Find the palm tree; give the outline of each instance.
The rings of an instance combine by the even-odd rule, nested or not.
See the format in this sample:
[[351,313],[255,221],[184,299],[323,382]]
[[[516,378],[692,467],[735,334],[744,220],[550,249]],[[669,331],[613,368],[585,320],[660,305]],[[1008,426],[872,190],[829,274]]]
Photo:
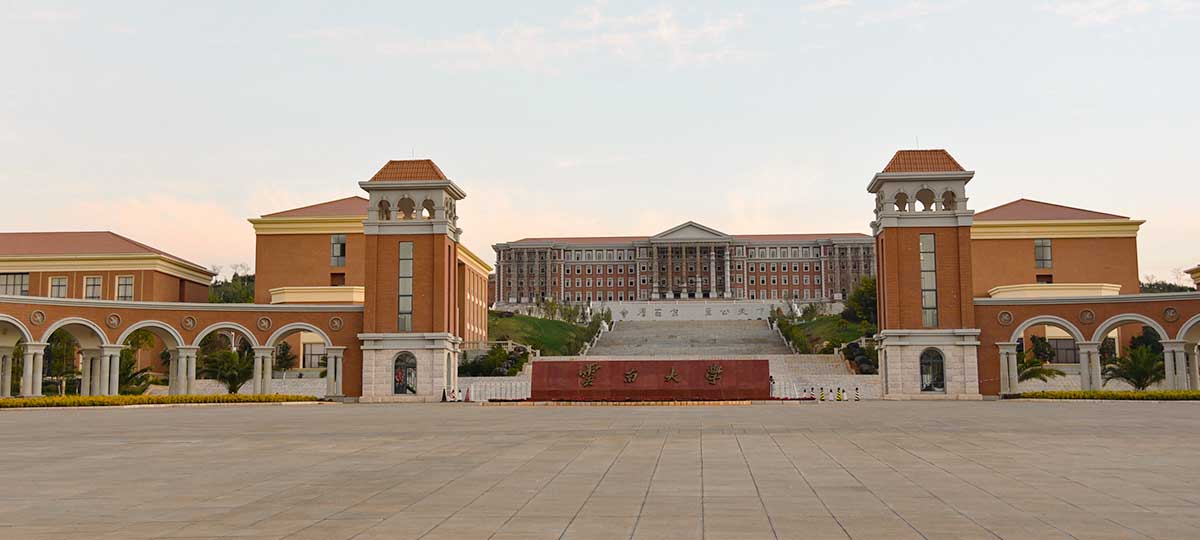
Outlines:
[[1163,358],[1155,354],[1149,347],[1141,346],[1133,349],[1125,356],[1115,358],[1105,363],[1102,373],[1105,383],[1111,380],[1121,380],[1140,391],[1145,389],[1165,378],[1165,370]]
[[204,358],[201,367],[201,373],[207,378],[218,380],[225,385],[229,393],[236,394],[243,384],[251,379],[253,375],[253,365],[252,352],[248,353],[244,351],[238,352],[225,350],[216,352]]
[[1064,376],[1066,375],[1063,371],[1047,366],[1045,362],[1037,357],[1032,349],[1020,357],[1018,364],[1018,381],[1022,382],[1035,379],[1047,383],[1049,379]]
[[145,367],[140,369],[136,369],[137,361],[132,350],[126,349],[120,354],[119,379],[119,393],[123,395],[140,395],[146,392],[153,380],[149,367]]

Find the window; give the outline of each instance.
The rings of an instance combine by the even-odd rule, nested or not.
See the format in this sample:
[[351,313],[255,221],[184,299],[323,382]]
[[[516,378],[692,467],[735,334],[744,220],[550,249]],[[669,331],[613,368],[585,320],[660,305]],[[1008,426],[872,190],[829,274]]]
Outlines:
[[406,351],[398,354],[394,362],[394,394],[398,395],[409,394],[416,394],[417,368],[416,357],[411,353]]
[[331,253],[331,259],[330,266],[335,267],[341,267],[345,266],[346,240],[345,234],[335,234],[330,236]]
[[28,281],[29,277],[28,273],[8,273],[6,274],[0,274],[0,294],[6,295],[23,296],[28,296]]
[[121,301],[133,301],[133,290],[134,280],[133,276],[117,276],[116,296],[116,300]]
[[942,353],[936,349],[927,349],[920,355],[920,388],[921,392],[930,392],[945,393],[945,380],[944,359]]
[[326,349],[324,343],[304,343],[303,348],[302,368],[318,368],[323,366],[321,364],[326,354]]
[[[398,332],[412,332],[413,305],[413,255],[414,247],[412,242],[399,242],[398,291]],[[415,372],[415,357],[413,371]]]
[[51,277],[49,283],[49,296],[53,298],[66,298],[67,294],[67,277]]
[[1052,362],[1056,364],[1079,364],[1078,349],[1074,340],[1068,338],[1064,339],[1052,338],[1047,340],[1055,353],[1054,358]]
[[937,292],[937,281],[935,245],[935,234],[921,234],[919,242],[920,246],[920,256],[922,303],[922,325],[927,328],[933,328],[938,326]]
[[102,294],[102,278],[98,276],[88,276],[84,278],[84,298],[92,300],[100,299]]
[[1052,268],[1052,244],[1050,239],[1034,239],[1035,261],[1035,268]]

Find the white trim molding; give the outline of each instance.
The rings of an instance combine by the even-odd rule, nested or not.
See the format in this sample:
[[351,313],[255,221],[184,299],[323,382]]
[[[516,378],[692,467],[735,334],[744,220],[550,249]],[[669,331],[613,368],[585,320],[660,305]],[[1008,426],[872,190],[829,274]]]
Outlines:
[[977,221],[972,225],[971,232],[972,240],[1002,239],[1077,238],[1098,238],[1121,237],[1135,238],[1144,220],[1116,219],[1093,219],[1091,220],[1029,220],[995,221],[989,220]]
[[66,298],[55,298],[24,296],[0,295],[0,304],[52,305],[57,306],[141,309],[188,311],[223,311],[246,312],[362,312],[364,308],[362,304],[254,304],[163,302],[99,300],[89,300]]
[[269,290],[271,297],[270,304],[334,303],[339,304],[363,304],[365,297],[365,286],[317,286],[301,287],[283,287],[273,288]]

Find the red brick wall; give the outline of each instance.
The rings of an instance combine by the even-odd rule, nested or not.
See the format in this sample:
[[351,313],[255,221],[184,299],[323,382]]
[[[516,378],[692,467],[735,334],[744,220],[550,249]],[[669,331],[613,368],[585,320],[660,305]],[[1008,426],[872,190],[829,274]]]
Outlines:
[[345,273],[345,285],[362,286],[365,282],[364,261],[365,238],[363,234],[346,234],[347,249],[345,267],[330,267],[330,234],[256,235],[255,275],[255,303],[270,303],[270,289],[287,286],[331,286],[331,273]]
[[919,240],[920,234],[934,234],[937,266],[938,329],[972,328],[974,324],[973,304],[970,288],[972,274],[970,232],[968,227],[898,228],[885,229],[877,238],[877,260],[879,280],[880,329],[923,329],[922,318]]
[[1138,294],[1140,290],[1136,238],[1053,238],[1052,243],[1052,268],[1035,268],[1034,239],[972,240],[974,268],[973,293],[976,297],[986,297],[990,289],[998,286],[1035,283],[1037,275],[1052,275],[1055,283],[1112,283],[1122,285],[1121,294]]

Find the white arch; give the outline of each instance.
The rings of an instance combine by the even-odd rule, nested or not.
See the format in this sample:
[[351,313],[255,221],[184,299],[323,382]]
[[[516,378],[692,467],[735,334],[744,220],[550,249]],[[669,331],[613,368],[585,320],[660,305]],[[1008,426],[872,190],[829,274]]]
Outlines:
[[287,334],[294,331],[306,331],[320,335],[324,339],[326,347],[333,347],[332,341],[327,334],[317,327],[311,324],[303,322],[294,322],[285,325],[276,330],[267,340],[267,346],[274,347],[278,344],[277,342]]
[[1015,329],[1009,343],[1015,343],[1018,339],[1023,337],[1024,332],[1031,327],[1039,325],[1050,325],[1059,327],[1063,330],[1068,332],[1077,343],[1086,341],[1081,331],[1070,322],[1063,318],[1051,315],[1039,315],[1026,320]]
[[1126,313],[1111,317],[1102,323],[1097,329],[1093,337],[1093,342],[1100,342],[1104,340],[1106,335],[1114,329],[1117,325],[1132,322],[1138,322],[1151,327],[1157,332],[1161,339],[1170,339],[1169,335],[1162,326],[1150,318],[1140,314],[1134,313]]
[[[223,329],[230,330],[235,330],[243,334],[253,347],[260,347],[254,334],[245,327],[237,323],[231,322],[218,322],[208,326],[198,333],[192,345],[193,346],[199,347],[202,339],[212,332]],[[233,345],[236,347],[236,343]]]
[[78,324],[90,328],[100,339],[100,345],[111,345],[105,332],[95,323],[87,319],[79,317],[69,317],[60,320],[50,325],[42,336],[41,343],[48,343],[49,338],[56,330],[72,324]]
[[22,335],[23,339],[27,342],[33,342],[32,335],[20,320],[9,315],[4,314],[0,314],[0,321],[10,323],[14,325]]
[[1200,324],[1200,313],[1192,317],[1182,325],[1179,333],[1175,339],[1179,341],[1184,341],[1189,331],[1194,327]]
[[183,346],[187,343],[181,335],[172,327],[168,324],[164,322],[156,320],[143,320],[133,324],[123,332],[117,340],[117,343],[123,345],[128,337],[136,330],[144,328],[157,328],[162,330],[169,334],[175,341],[175,346]]

